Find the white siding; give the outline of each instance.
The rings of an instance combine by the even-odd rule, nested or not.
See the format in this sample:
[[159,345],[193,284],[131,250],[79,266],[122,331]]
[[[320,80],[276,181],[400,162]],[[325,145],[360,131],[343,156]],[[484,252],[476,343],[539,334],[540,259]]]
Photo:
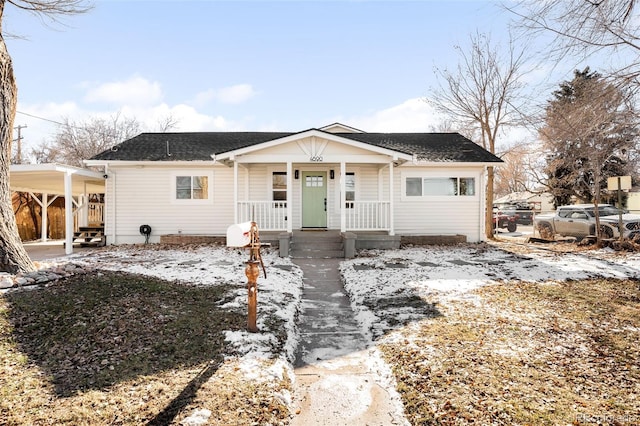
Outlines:
[[628,195],[627,208],[630,212],[631,213],[636,214],[640,214],[640,192],[629,192]]
[[[178,169],[146,166],[142,168],[113,168],[109,170],[107,208],[105,224],[109,244],[136,243],[144,242],[144,236],[140,234],[139,227],[144,224],[152,227],[151,242],[159,242],[160,235],[181,233],[190,234],[225,235],[227,227],[233,223],[233,169],[228,167],[196,168],[182,167]],[[177,203],[173,201],[172,181],[177,173],[188,175],[203,175],[208,174],[213,177],[210,183],[213,187],[212,202],[204,204]]]
[[[466,235],[469,242],[478,242],[484,239],[482,233],[483,226],[482,221],[484,206],[484,184],[483,171],[482,167],[470,168],[451,168],[413,167],[398,167],[394,172],[395,210],[395,232],[399,235],[434,235],[461,234]],[[408,199],[402,194],[403,182],[409,170],[413,173],[418,171],[422,176],[445,177],[474,177],[476,181],[475,196],[453,196],[419,197],[415,199]]]
[[[108,170],[105,226],[108,244],[141,243],[145,238],[138,232],[141,224],[152,226],[151,242],[158,242],[161,234],[190,234],[225,235],[227,227],[234,223],[234,168],[220,165],[202,166],[163,163],[157,166],[153,165],[119,167],[111,165]],[[447,167],[407,164],[394,168],[394,230],[396,235],[427,235],[464,234],[470,242],[483,241],[484,181],[484,170],[483,166],[465,167]],[[287,152],[300,153],[300,147],[295,143],[269,148],[269,163],[243,163],[238,166],[238,201],[271,201],[272,172],[286,170]],[[340,229],[340,162],[307,162],[303,163],[292,162],[292,171],[299,170],[300,179],[292,179],[291,197],[292,215],[291,220],[293,230],[301,228],[302,173],[306,171],[321,171],[327,173],[327,224],[329,229]],[[475,196],[407,197],[403,196],[403,181],[409,173],[418,173],[422,176],[457,177],[475,177]],[[356,173],[356,201],[389,201],[389,164],[369,164],[363,160],[358,163],[346,162],[346,171]],[[179,204],[175,202],[172,187],[177,172],[191,175],[210,174],[213,191],[210,203]],[[322,152],[336,155],[342,150],[350,155],[367,154],[362,149],[329,142]],[[319,140],[313,141],[304,139],[307,146],[320,146]],[[282,162],[273,162],[275,153],[282,158]],[[331,169],[335,175],[334,179],[329,179]]]

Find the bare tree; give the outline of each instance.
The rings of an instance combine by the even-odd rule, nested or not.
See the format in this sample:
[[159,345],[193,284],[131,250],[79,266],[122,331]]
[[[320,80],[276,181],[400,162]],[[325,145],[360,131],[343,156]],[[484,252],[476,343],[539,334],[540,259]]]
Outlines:
[[179,123],[179,120],[174,117],[171,113],[165,116],[158,119],[156,123],[157,127],[156,131],[163,132],[167,132],[174,129]]
[[[439,82],[439,87],[431,90],[431,95],[428,101],[440,112],[467,129],[477,129],[480,135],[480,145],[495,154],[496,140],[501,130],[507,126],[519,124],[523,100],[523,87],[522,78],[525,73],[525,59],[524,50],[518,50],[511,41],[504,53],[498,44],[493,43],[489,35],[477,33],[470,37],[470,51],[466,51],[457,45],[460,61],[456,69],[435,69]],[[494,168],[488,166],[485,227],[487,238],[493,238],[492,213],[494,185]]]
[[531,156],[533,155],[530,144],[522,142],[511,146],[504,152],[499,155],[504,162],[502,166],[495,171],[495,192],[496,196],[504,196],[514,192],[523,192],[529,190],[533,181],[532,174],[532,160]]
[[31,219],[33,229],[35,230],[35,237],[40,239],[41,235],[41,230],[39,222],[39,218],[41,215],[42,207],[34,200],[35,196],[33,194],[25,192],[16,192],[17,205],[15,205],[14,216],[24,209],[28,209],[30,219]]
[[[551,193],[557,198],[575,196],[587,201],[592,201],[597,206],[601,201],[601,190],[606,187],[606,177],[630,173],[628,158],[636,152],[639,133],[637,115],[628,91],[608,82],[597,73],[591,72],[588,68],[583,71],[575,71],[573,80],[560,84],[560,90],[554,91],[554,98],[547,103],[545,124],[540,133],[547,155],[548,184]],[[596,207],[596,229],[600,231],[598,210]]]
[[610,58],[615,57],[614,67],[611,71],[612,76],[625,82],[632,82],[637,86],[640,82],[640,31],[637,0],[570,0],[556,1],[522,0],[512,4],[504,6],[518,17],[517,25],[530,34],[543,33],[552,35],[553,43],[546,49],[549,56],[558,61],[566,61],[567,56],[573,56],[582,60],[600,52]]
[[[71,121],[68,117],[63,119],[52,141],[45,141],[31,151],[31,156],[36,163],[57,162],[82,167],[83,161],[92,157],[99,153],[111,148],[115,145],[144,131],[143,126],[134,118],[123,117],[119,112],[108,118],[100,118],[96,117],[80,122]],[[156,121],[156,129],[151,131],[167,132],[176,126],[178,122],[172,115],[168,115]]]
[[29,271],[35,269],[20,240],[12,205],[9,183],[9,172],[14,123],[17,101],[17,88],[14,75],[12,61],[6,46],[2,25],[5,5],[9,4],[37,15],[55,20],[55,16],[70,15],[84,12],[88,10],[88,6],[84,0],[0,0],[0,270],[12,273]]
[[75,122],[68,119],[64,119],[57,132],[52,142],[42,144],[31,152],[37,160],[45,160],[45,162],[57,162],[82,167],[82,161],[108,149],[119,143],[136,135],[141,132],[141,126],[136,119],[123,117],[118,113],[107,119],[103,118],[91,118],[83,122]]

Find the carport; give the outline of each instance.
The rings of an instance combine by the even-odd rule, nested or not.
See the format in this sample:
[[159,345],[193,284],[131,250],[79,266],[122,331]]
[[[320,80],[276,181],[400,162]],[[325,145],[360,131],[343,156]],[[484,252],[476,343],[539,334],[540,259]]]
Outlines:
[[[88,194],[103,194],[105,190],[105,179],[101,173],[82,168],[52,163],[46,164],[23,164],[10,166],[9,178],[10,190],[15,191],[26,192],[32,194],[39,193],[43,194],[41,200],[34,196],[42,208],[41,226],[42,241],[46,241],[48,227],[47,208],[58,196],[65,196],[65,253],[70,255],[73,251],[74,221],[74,215],[81,211],[86,212]],[[74,212],[74,204],[76,204],[76,209]],[[73,200],[76,196],[78,201]]]

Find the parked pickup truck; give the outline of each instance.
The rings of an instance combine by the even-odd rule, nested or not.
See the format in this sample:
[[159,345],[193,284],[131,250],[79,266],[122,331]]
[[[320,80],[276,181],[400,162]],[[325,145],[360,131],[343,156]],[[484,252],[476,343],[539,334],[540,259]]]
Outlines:
[[[595,235],[595,210],[593,204],[559,206],[554,214],[544,214],[535,216],[534,229],[538,230],[542,238],[552,238],[556,235],[563,236],[572,236],[580,239],[589,235]],[[616,238],[620,235],[618,229],[619,215],[619,210],[612,205],[598,205],[602,234],[603,238]],[[631,237],[640,232],[640,215],[624,213],[622,217],[623,221],[623,237]]]

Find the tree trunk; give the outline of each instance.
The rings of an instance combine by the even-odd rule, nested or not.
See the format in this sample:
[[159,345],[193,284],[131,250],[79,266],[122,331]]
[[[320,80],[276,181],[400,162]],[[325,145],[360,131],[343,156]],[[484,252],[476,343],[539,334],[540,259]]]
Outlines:
[[[36,269],[25,250],[19,235],[11,199],[11,193],[9,183],[9,171],[11,155],[11,146],[13,135],[13,127],[16,109],[17,97],[17,89],[13,72],[12,61],[7,49],[0,25],[0,270],[14,274],[20,272],[28,272]],[[2,19],[5,1],[0,0],[0,23]]]
[[488,167],[487,171],[486,204],[485,231],[487,239],[494,239],[493,214],[494,185],[494,167]]

